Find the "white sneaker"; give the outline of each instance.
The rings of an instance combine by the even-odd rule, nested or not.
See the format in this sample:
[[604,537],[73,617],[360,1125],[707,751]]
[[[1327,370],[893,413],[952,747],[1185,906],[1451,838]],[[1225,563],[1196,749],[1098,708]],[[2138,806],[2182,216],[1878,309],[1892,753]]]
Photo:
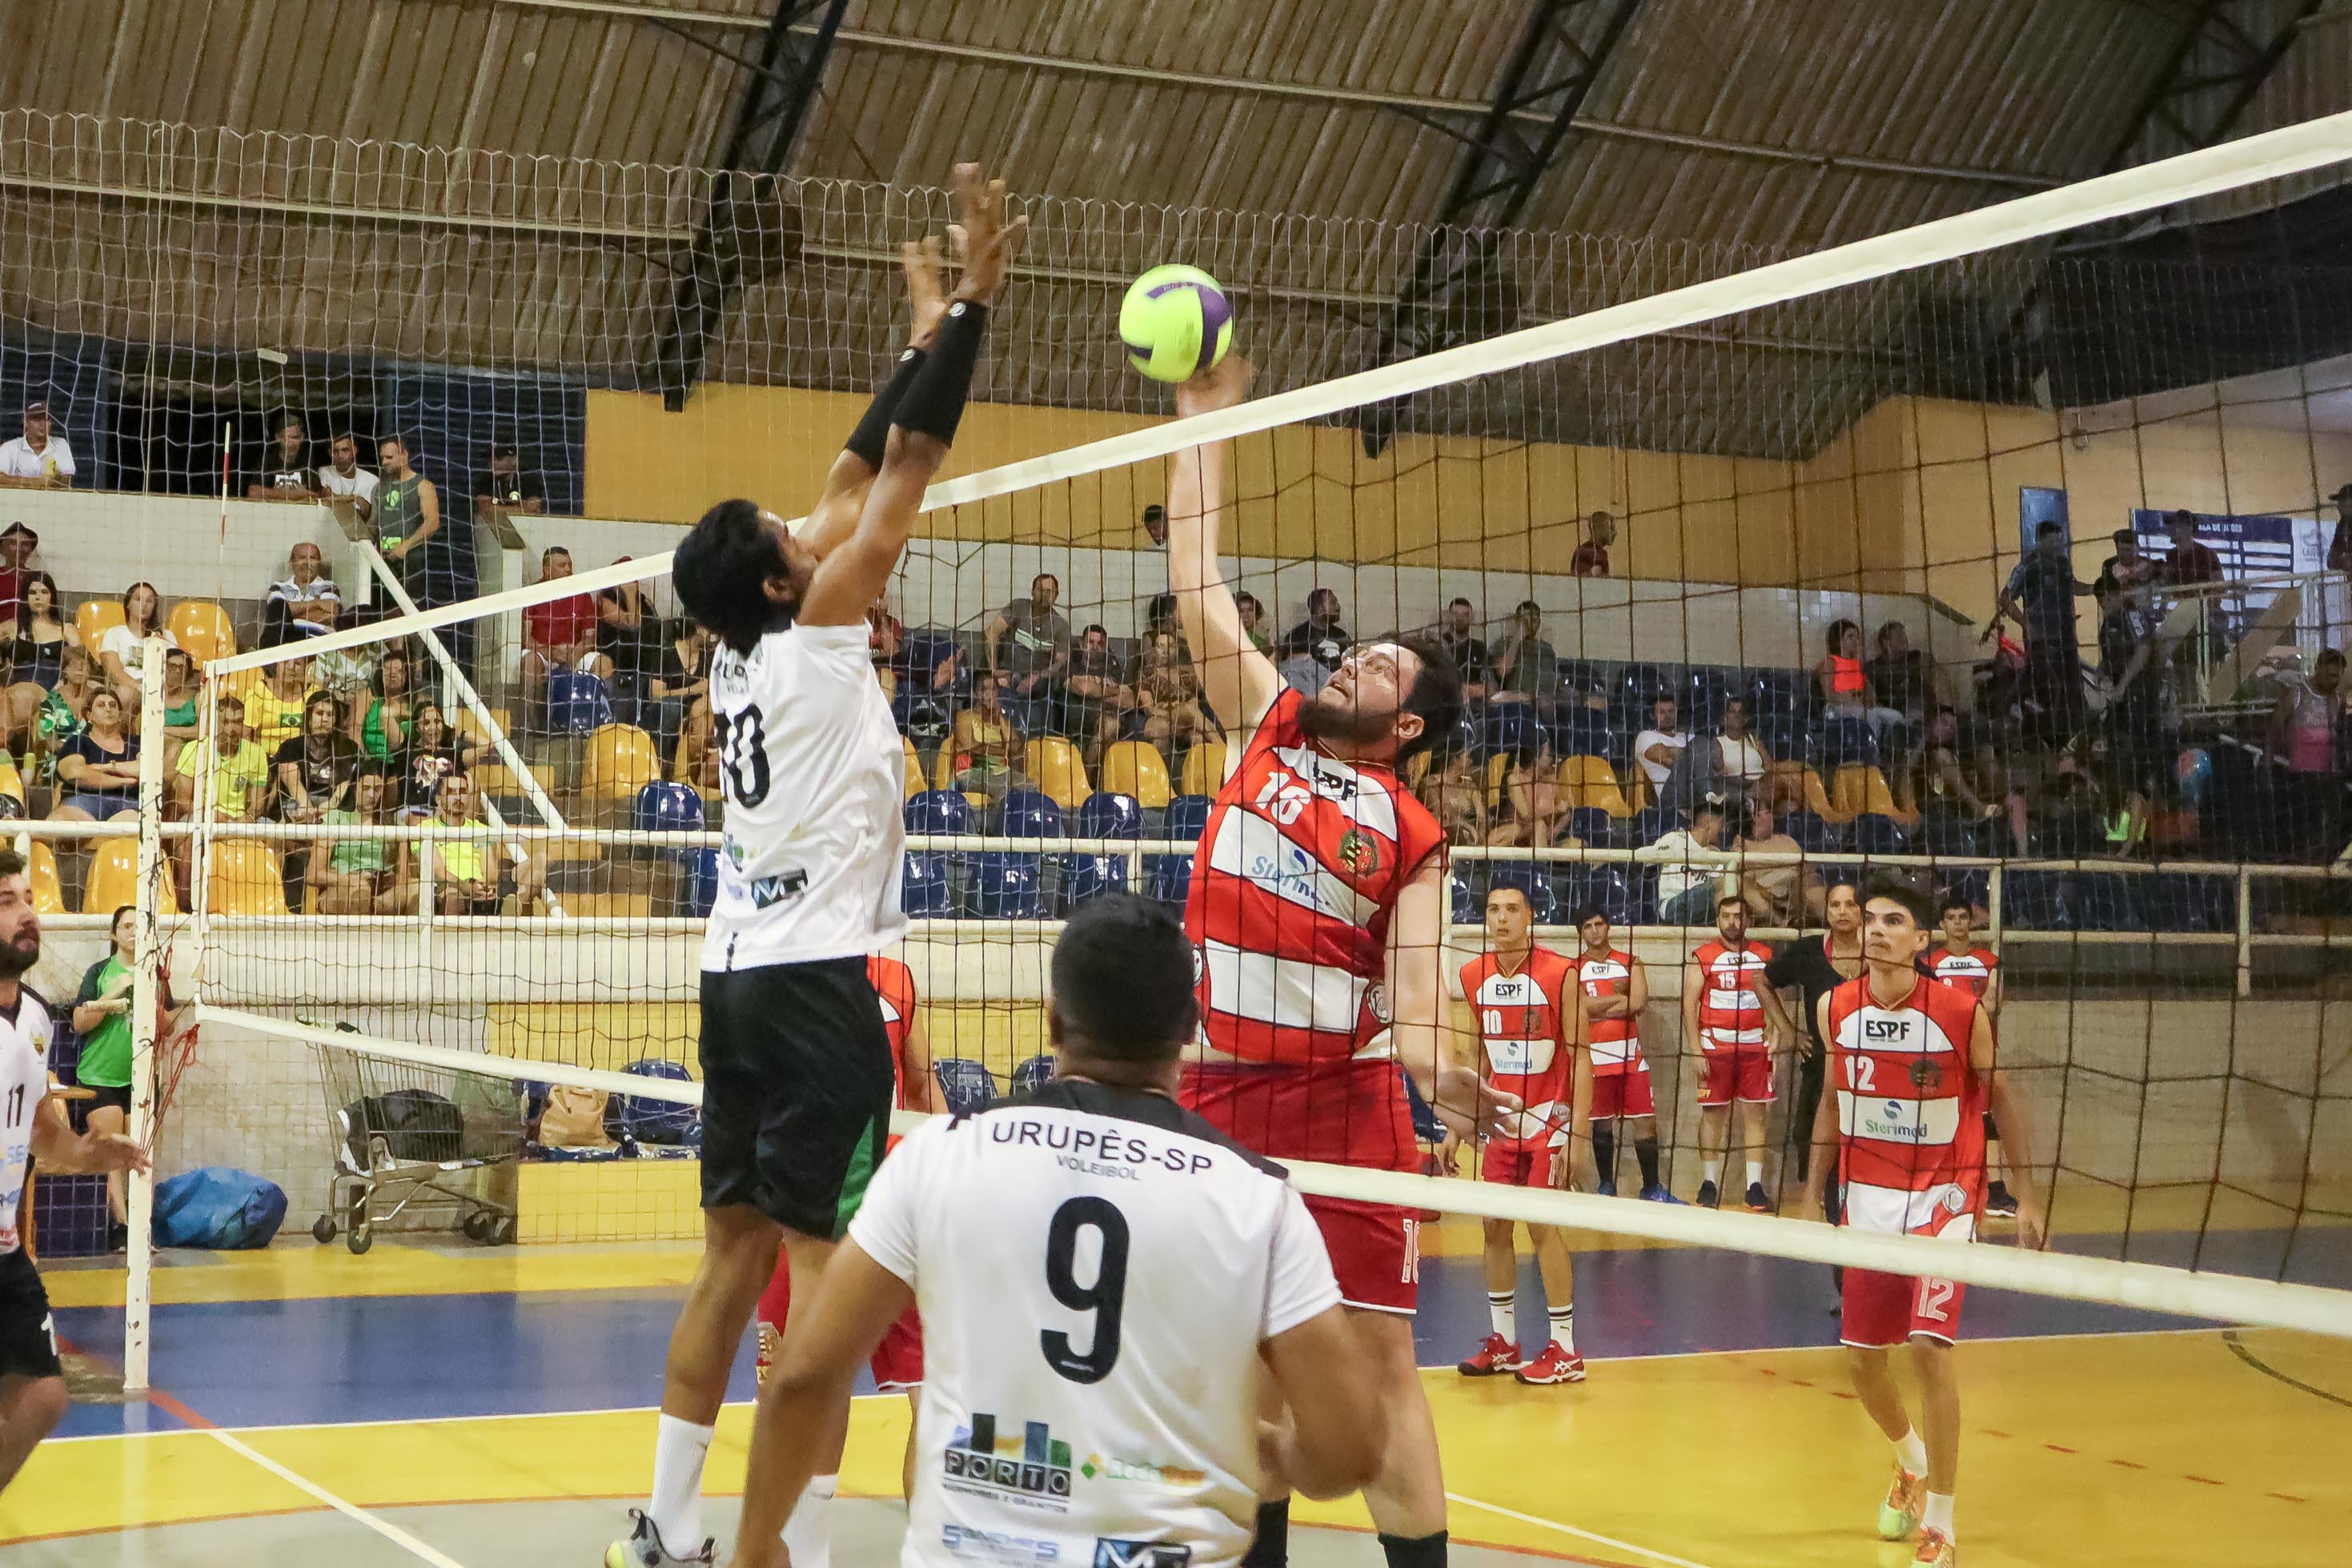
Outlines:
[[652,1520],[644,1511],[633,1509],[629,1511],[635,1523],[632,1534],[625,1540],[613,1542],[604,1557],[604,1568],[667,1568],[672,1564],[695,1565],[709,1568],[715,1563],[715,1539],[706,1539],[698,1552],[681,1557],[669,1552]]

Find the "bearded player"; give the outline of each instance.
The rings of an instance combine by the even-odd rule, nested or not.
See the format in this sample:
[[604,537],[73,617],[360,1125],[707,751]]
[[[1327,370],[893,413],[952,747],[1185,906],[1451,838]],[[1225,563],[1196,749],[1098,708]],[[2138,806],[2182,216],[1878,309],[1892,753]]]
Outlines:
[[[924,1113],[932,1109],[929,1085],[932,1068],[927,1033],[917,1007],[918,996],[912,972],[903,961],[877,954],[867,958],[867,970],[879,1003],[884,1030],[891,1044],[897,1108]],[[919,1406],[923,1373],[921,1326],[919,1316],[911,1307],[886,1331],[870,1361],[870,1372],[879,1392],[906,1392],[913,1407]],[[789,1255],[780,1250],[776,1269],[757,1307],[757,1378],[764,1385],[789,1316],[793,1287]],[[901,1471],[907,1495],[911,1497],[914,1436],[911,1422]],[[894,1149],[898,1140],[894,1135],[887,1145]]]
[[[1576,968],[1561,955],[1533,941],[1531,907],[1522,888],[1500,884],[1487,894],[1486,925],[1489,951],[1460,970],[1463,997],[1475,1018],[1489,1081],[1524,1104],[1507,1133],[1486,1139],[1482,1157],[1482,1179],[1523,1186],[1566,1186],[1590,1145],[1592,1065],[1585,1044],[1588,1030]],[[1571,1260],[1562,1231],[1553,1225],[1528,1225],[1548,1305],[1549,1333],[1539,1354],[1522,1361],[1518,1347],[1533,1338],[1516,1333],[1517,1269],[1513,1220],[1483,1220],[1485,1274],[1492,1323],[1489,1336],[1457,1369],[1465,1377],[1511,1373],[1523,1385],[1583,1382],[1587,1369],[1574,1344]]]
[[1700,1207],[1717,1207],[1728,1139],[1736,1115],[1745,1170],[1745,1207],[1755,1213],[1773,1211],[1762,1181],[1766,1113],[1773,1099],[1771,1049],[1761,990],[1764,972],[1774,954],[1769,946],[1748,937],[1748,906],[1736,892],[1717,901],[1717,937],[1696,948],[1685,968],[1682,1016],[1690,1057],[1700,1062],[1699,1131],[1703,1177],[1696,1198]]
[[[1355,646],[1315,697],[1291,691],[1245,633],[1220,562],[1220,532],[1230,493],[1230,452],[1223,443],[1171,456],[1168,502],[1170,583],[1202,690],[1233,739],[1233,759],[1196,853],[1184,924],[1200,969],[1201,1045],[1183,1072],[1181,1103],[1245,1146],[1265,1155],[1411,1172],[1421,1165],[1400,1065],[1456,1132],[1497,1117],[1499,1102],[1475,1071],[1444,1063],[1441,1055],[1442,949],[1448,913],[1444,832],[1395,776],[1400,760],[1450,731],[1460,708],[1460,676],[1439,643],[1412,636]],[[1360,1358],[1386,1401],[1390,1429],[1378,1473],[1363,1493],[1391,1568],[1439,1568],[1446,1555],[1445,1500],[1433,1418],[1417,1372],[1411,1322],[1417,1293],[1417,1221],[1399,1208],[1307,1197],[1333,1263]],[[1177,390],[1178,411],[1188,417],[1240,403],[1252,371],[1231,356]],[[1266,1568],[1286,1562],[1287,1499],[1264,1505],[1249,1563]],[[1388,1003],[1388,1045],[1359,1017],[1374,985]]]
[[[1948,894],[1938,911],[1941,942],[1928,961],[1928,967],[1938,980],[1965,988],[1977,996],[1997,1031],[2003,987],[1998,954],[1976,941],[1973,905],[1964,894]],[[1989,1113],[1985,1125],[1988,1184],[1985,1208],[1987,1218],[2015,1219],[2019,1204],[2001,1178],[2003,1166],[1999,1125]]]
[[[1829,1057],[1830,1087],[1814,1122],[1804,1213],[1820,1218],[1828,1172],[1837,1165],[1843,1185],[1841,1223],[1856,1229],[1972,1240],[1984,1197],[1983,1115],[1989,1105],[2016,1134],[2025,1132],[2020,1102],[1996,1067],[1992,1024],[1972,993],[1934,981],[1919,965],[1928,939],[1928,900],[1906,884],[1872,888],[1863,901],[1864,975],[1821,997],[1816,1022]],[[1895,1448],[1895,1476],[1877,1518],[1879,1534],[1891,1542],[1919,1534],[1914,1564],[1957,1568],[1953,1509],[1961,1427],[1953,1348],[1966,1287],[1947,1278],[1910,1278],[1849,1267],[1843,1272],[1841,1334],[1857,1397]],[[1907,1343],[1923,1390],[1923,1437],[1911,1424],[1891,1368],[1891,1352]],[[2038,1249],[2044,1230],[2038,1205],[2030,1191],[2020,1197],[2019,1244]]]

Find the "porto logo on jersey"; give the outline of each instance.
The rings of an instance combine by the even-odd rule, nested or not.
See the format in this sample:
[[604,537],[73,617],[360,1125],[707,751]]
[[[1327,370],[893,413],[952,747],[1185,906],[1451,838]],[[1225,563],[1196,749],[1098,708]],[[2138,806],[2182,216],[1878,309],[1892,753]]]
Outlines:
[[1190,1544],[1145,1542],[1120,1538],[1097,1537],[1093,1568],[1188,1568],[1192,1554]]
[[1377,841],[1357,829],[1351,828],[1342,833],[1338,842],[1336,852],[1340,862],[1351,874],[1360,878],[1369,876],[1379,868],[1380,853]]
[[1925,1094],[1932,1095],[1939,1090],[1942,1077],[1942,1067],[1932,1059],[1923,1056],[1908,1066],[1907,1074],[1913,1087]]
[[999,1435],[996,1416],[975,1412],[967,1425],[959,1425],[943,1457],[943,1471],[949,1490],[986,1494],[1003,1501],[1066,1512],[1072,1477],[1070,1445],[1052,1437],[1046,1422],[1026,1421],[1020,1437]]

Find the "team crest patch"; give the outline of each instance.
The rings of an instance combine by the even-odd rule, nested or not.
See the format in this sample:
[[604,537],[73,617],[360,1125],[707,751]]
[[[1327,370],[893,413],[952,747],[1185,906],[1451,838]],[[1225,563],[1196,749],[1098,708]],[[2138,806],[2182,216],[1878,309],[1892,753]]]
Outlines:
[[1338,859],[1349,873],[1359,877],[1368,876],[1379,868],[1380,853],[1376,841],[1360,830],[1350,827],[1339,837],[1336,852]]
[[1939,1088],[1942,1075],[1942,1068],[1932,1061],[1923,1058],[1913,1062],[1907,1070],[1909,1080],[1914,1088],[1924,1092],[1933,1092]]

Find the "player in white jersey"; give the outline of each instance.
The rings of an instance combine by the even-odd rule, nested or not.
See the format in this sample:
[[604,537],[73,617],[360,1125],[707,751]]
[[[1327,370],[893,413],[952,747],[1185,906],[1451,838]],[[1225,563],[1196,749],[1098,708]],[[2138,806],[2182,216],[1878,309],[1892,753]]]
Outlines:
[[37,1269],[25,1251],[18,1227],[28,1162],[37,1157],[46,1170],[60,1173],[115,1173],[147,1168],[139,1145],[120,1133],[72,1134],[58,1102],[50,1098],[47,1052],[53,1026],[45,1002],[21,981],[40,957],[40,930],[23,858],[12,851],[0,851],[0,1490],[12,1481],[36,1447],[55,1428],[69,1403],[46,1291]]
[[[1026,221],[1003,219],[1003,188],[964,163],[955,176],[962,273],[951,301],[940,293],[936,244],[908,247],[906,269],[915,311],[908,349],[838,458],[800,537],[750,500],[727,500],[708,512],[675,553],[674,580],[682,606],[718,638],[709,684],[725,814],[719,890],[705,936],[700,992],[705,1251],[669,1343],[650,1505],[604,1556],[608,1568],[713,1561],[701,1528],[701,1474],[730,1372],[782,1246],[797,1279],[815,1281],[858,1205],[884,1150],[893,1097],[894,1061],[866,959],[905,931],[900,904],[902,749],[868,658],[866,614],[898,566],[924,493],[950,445],[985,335],[988,306],[1001,288]],[[820,1445],[828,1456],[802,1506],[764,1490],[760,1456],[775,1441],[771,1402],[761,1399],[742,1527],[775,1535],[789,1514],[802,1568],[824,1568],[826,1506],[847,1422],[846,1401],[827,1415]]]
[[[934,1120],[908,1136],[884,1167],[768,1385],[791,1418],[778,1424],[787,1485],[822,1463],[816,1433],[889,1324],[912,1301],[921,1309],[926,1367],[904,1568],[965,1568],[989,1562],[1110,1568],[1226,1568],[1250,1548],[1261,1486],[1281,1483],[1320,1498],[1345,1494],[1372,1478],[1384,1448],[1386,1416],[1352,1333],[1319,1230],[1281,1170],[1175,1103],[1181,1054],[1197,1036],[1192,947],[1173,920],[1149,901],[1121,895],[1087,904],[1066,925],[1052,959],[1048,1021],[1058,1076],[1031,1094],[970,1116]],[[1260,1371],[1267,1370],[1292,1414],[1261,1439]],[[778,1563],[773,1537],[744,1533],[736,1568]]]

